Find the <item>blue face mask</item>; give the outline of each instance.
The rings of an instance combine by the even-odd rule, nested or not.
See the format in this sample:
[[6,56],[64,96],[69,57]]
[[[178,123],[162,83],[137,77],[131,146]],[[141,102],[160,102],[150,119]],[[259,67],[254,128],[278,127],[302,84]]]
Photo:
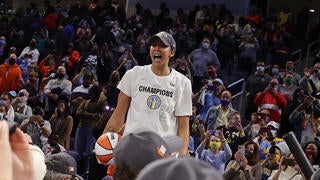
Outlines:
[[279,69],[277,68],[272,68],[272,74],[278,74],[279,73]]
[[202,48],[205,49],[209,49],[209,45],[210,47],[209,43],[204,43],[203,41],[202,46]]
[[224,106],[229,106],[230,102],[229,100],[225,99],[221,99],[221,105]]
[[259,72],[264,72],[264,67],[262,66],[257,66],[256,70]]

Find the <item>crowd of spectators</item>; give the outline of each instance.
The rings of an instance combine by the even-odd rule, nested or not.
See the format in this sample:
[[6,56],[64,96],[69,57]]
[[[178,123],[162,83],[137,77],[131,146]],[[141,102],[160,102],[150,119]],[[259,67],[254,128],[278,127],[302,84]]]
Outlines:
[[[77,172],[85,178],[100,179],[106,175],[106,166],[97,164],[92,155],[95,141],[101,134],[116,105],[119,91],[116,87],[124,74],[135,66],[150,64],[148,41],[151,35],[160,31],[166,31],[173,35],[177,45],[174,60],[170,62],[170,66],[189,78],[192,83],[193,114],[190,118],[190,139],[189,150],[190,156],[206,162],[226,179],[304,179],[305,177],[282,136],[290,131],[293,131],[308,159],[315,170],[319,168],[320,128],[320,64],[317,58],[312,67],[304,67],[304,73],[296,72],[289,44],[299,38],[305,38],[306,31],[294,21],[293,16],[286,7],[277,14],[261,18],[256,8],[251,8],[250,13],[237,19],[225,6],[218,7],[214,4],[196,5],[193,10],[187,13],[179,8],[175,17],[170,16],[170,8],[164,3],[160,3],[160,12],[156,15],[139,3],[135,4],[135,14],[127,19],[125,10],[114,1],[106,1],[104,5],[81,4],[78,0],[67,9],[61,7],[58,0],[55,4],[45,1],[45,8],[43,12],[33,3],[26,7],[19,7],[15,11],[5,3],[1,3],[0,30],[0,92],[1,96],[0,109],[1,119],[16,122],[23,132],[30,136],[33,144],[40,148],[49,160],[56,153],[70,152],[77,161]],[[232,106],[232,94],[227,88],[225,76],[230,76],[234,70],[243,72],[246,83],[246,93],[245,112]],[[100,169],[102,173],[91,173]],[[65,153],[62,159],[70,156]]]

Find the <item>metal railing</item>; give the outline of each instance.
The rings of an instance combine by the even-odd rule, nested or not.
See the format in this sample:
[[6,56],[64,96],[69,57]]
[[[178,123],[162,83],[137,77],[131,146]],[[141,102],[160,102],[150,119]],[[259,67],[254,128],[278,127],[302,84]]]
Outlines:
[[308,65],[309,61],[309,57],[315,54],[317,51],[319,47],[320,43],[320,39],[318,40],[317,40],[309,44],[308,43],[306,58],[306,65]]
[[[238,108],[237,108],[233,106],[236,109],[241,112],[242,111],[243,103],[243,99],[244,99],[243,95],[245,92],[245,79],[243,78],[240,79],[232,83],[227,86],[227,89],[231,89],[233,87],[241,84],[241,90],[238,92],[234,92],[232,96],[232,100],[234,101],[238,96],[240,98],[238,106]],[[234,103],[231,104],[235,105]]]

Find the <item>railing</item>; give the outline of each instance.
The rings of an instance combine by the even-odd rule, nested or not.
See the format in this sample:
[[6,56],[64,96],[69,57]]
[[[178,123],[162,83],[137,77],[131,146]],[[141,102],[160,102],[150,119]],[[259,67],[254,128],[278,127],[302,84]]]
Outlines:
[[230,89],[235,86],[239,86],[241,83],[241,91],[237,92],[233,92],[232,95],[233,93],[232,98],[233,100],[239,96],[240,96],[239,107],[237,107],[239,108],[233,107],[239,111],[242,111],[243,101],[243,97],[244,99],[243,95],[245,92],[245,79],[243,78],[240,79],[228,85],[227,88],[227,89],[231,90]]
[[313,42],[308,45],[307,49],[306,62],[305,60],[306,64],[307,66],[309,62],[309,57],[316,53],[318,49],[320,44],[320,40],[317,40]]

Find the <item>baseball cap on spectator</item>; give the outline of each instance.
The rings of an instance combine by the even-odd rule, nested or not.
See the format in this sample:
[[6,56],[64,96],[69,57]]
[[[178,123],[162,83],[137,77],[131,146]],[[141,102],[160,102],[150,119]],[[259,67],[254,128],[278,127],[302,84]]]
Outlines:
[[16,91],[9,91],[10,96],[13,98],[15,98],[17,95]]
[[280,125],[278,125],[280,124],[274,121],[270,121],[267,125],[267,127],[271,126],[278,130],[279,130]]
[[28,97],[29,95],[28,91],[25,89],[21,89],[18,93],[18,95],[19,97],[26,96]]
[[170,33],[163,31],[160,32],[154,35],[150,38],[149,43],[152,44],[155,40],[159,38],[166,46],[171,47],[172,50],[176,50],[176,43],[173,37]]
[[212,80],[212,83],[217,82],[221,85],[224,85],[223,81],[219,78],[214,78],[216,79]]
[[79,179],[84,179],[79,175],[77,173],[77,164],[75,159],[70,155],[65,152],[60,152],[47,157],[46,163],[47,167],[47,170],[49,170],[62,174],[69,176],[76,177]]
[[171,156],[174,152],[178,152],[178,151],[184,144],[182,140],[177,136],[164,137],[164,138],[161,137],[156,133],[146,129],[139,129],[134,132],[130,133],[122,138],[117,145],[114,150],[114,160],[116,166],[121,165],[125,165],[129,167],[134,170],[140,170],[144,167],[149,163],[155,160],[162,158]]
[[145,168],[141,170],[136,180],[164,180],[162,179],[169,180],[198,180],[196,179],[203,180],[222,180],[222,176],[216,170],[206,163],[202,161],[192,158],[183,158],[179,159],[168,158],[164,159],[157,160],[147,165]]

